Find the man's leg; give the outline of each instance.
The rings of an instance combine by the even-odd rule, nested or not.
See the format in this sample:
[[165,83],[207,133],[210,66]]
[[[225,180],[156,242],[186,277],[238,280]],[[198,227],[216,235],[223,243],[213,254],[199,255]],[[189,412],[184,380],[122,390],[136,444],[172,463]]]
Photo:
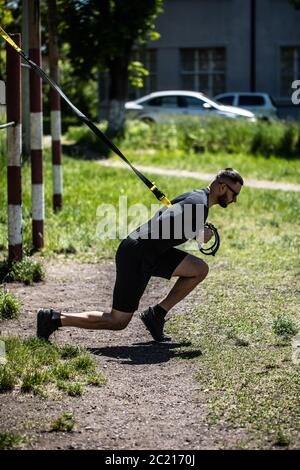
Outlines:
[[52,309],[42,309],[38,311],[37,326],[37,337],[48,340],[49,336],[60,327],[75,327],[89,329],[98,329],[121,330],[125,328],[131,320],[133,313],[124,312],[114,309],[112,309],[110,313],[95,311],[76,313],[72,313],[58,312]]
[[198,284],[204,280],[208,273],[209,269],[208,265],[202,260],[192,255],[187,255],[181,262],[173,272],[172,277],[179,277],[178,279],[169,293],[159,304],[163,309],[167,312],[175,305],[188,295]]
[[109,312],[91,311],[86,312],[76,313],[61,313],[61,323],[63,327],[68,326],[89,329],[99,329],[120,330],[124,329],[130,321],[133,315],[133,313],[124,312],[113,309]]
[[112,312],[93,311],[72,313],[62,312],[57,312],[52,309],[43,309],[38,312],[37,327],[37,336],[46,339],[56,330],[60,327],[74,327],[90,329],[97,329],[120,330],[126,328],[139,304],[141,298],[150,278],[150,274],[143,272],[140,268],[143,251],[140,245],[137,245],[135,240],[125,239],[119,245],[116,255],[116,279],[113,293]]
[[171,339],[164,335],[163,330],[165,322],[165,318],[169,310],[193,290],[208,274],[208,265],[203,260],[191,255],[187,255],[178,265],[172,274],[172,277],[180,277],[178,279],[169,293],[161,302],[153,307],[150,307],[139,315],[141,319],[155,341],[165,341]]

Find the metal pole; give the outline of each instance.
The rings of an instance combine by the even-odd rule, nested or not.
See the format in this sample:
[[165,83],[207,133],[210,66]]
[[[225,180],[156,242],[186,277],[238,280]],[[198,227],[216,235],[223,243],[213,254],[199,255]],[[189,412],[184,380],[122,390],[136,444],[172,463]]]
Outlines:
[[[62,209],[62,201],[63,181],[61,147],[61,107],[60,96],[52,87],[50,91],[51,127],[52,145],[52,163],[53,185],[53,209],[56,211]],[[49,51],[50,77],[59,85],[59,71],[58,67],[59,53],[57,27],[57,15],[56,0],[48,0],[49,35]]]
[[[7,127],[7,182],[8,204],[8,257],[9,261],[20,261],[22,258],[22,203],[21,180],[21,157],[22,137],[21,114],[21,60],[19,55],[8,43],[6,47],[7,61],[6,65],[7,71],[7,121],[14,121],[14,126]],[[21,46],[21,38],[20,34],[14,34],[12,37],[18,46]]]
[[[34,249],[38,250],[44,247],[44,195],[42,149],[43,120],[42,109],[42,79],[32,70],[30,70],[30,106],[31,128],[31,164],[32,202],[32,237]],[[41,66],[41,36],[40,13],[40,4],[39,0],[29,0],[29,54],[32,60],[39,66]]]
[[[22,118],[23,140],[23,156],[27,156],[29,159],[30,153],[30,97],[29,89],[30,91],[29,82],[29,67],[22,67]],[[28,0],[22,0],[22,48],[27,56],[29,52],[29,17],[29,4]]]

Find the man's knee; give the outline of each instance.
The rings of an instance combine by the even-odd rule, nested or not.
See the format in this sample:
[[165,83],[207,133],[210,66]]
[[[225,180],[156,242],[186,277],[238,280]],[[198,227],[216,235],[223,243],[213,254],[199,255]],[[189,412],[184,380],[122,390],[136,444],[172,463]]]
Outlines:
[[111,313],[112,319],[112,325],[114,330],[122,330],[126,328],[130,321],[133,315],[133,313],[131,313],[123,312],[112,309]]
[[117,321],[116,323],[116,320],[113,324],[113,329],[119,331],[117,330],[122,330],[126,328],[128,326],[129,322],[128,320],[128,322],[122,321]]
[[201,259],[196,258],[198,259],[193,259],[193,263],[191,263],[191,275],[194,277],[198,278],[200,282],[205,279],[208,274],[209,270],[209,267],[207,263]]
[[200,267],[198,276],[200,279],[201,280],[205,279],[208,274],[209,270],[209,267],[207,263],[202,260],[202,263]]

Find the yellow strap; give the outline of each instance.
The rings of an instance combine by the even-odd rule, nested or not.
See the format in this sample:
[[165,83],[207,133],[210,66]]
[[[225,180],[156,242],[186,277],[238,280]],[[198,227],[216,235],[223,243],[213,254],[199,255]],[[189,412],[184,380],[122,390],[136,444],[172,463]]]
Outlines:
[[[159,200],[168,207],[170,207],[168,208],[172,207],[172,205],[168,198],[165,196]],[[157,190],[157,185],[156,187],[155,182],[153,182],[153,186],[149,189],[153,192],[156,188]]]
[[169,207],[169,208],[173,206],[172,205],[168,198],[166,196],[160,201],[163,203]]
[[0,25],[0,35],[14,48],[17,52],[21,52],[21,49],[11,38],[4,30]]

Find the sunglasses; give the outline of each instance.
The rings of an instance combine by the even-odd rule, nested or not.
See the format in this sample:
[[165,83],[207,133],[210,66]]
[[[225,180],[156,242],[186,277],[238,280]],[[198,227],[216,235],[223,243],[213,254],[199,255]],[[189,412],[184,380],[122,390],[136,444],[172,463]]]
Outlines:
[[219,184],[224,184],[231,190],[235,197],[238,197],[239,193],[240,192],[236,192],[234,189],[233,190],[231,186],[224,182],[225,183],[221,183]]

